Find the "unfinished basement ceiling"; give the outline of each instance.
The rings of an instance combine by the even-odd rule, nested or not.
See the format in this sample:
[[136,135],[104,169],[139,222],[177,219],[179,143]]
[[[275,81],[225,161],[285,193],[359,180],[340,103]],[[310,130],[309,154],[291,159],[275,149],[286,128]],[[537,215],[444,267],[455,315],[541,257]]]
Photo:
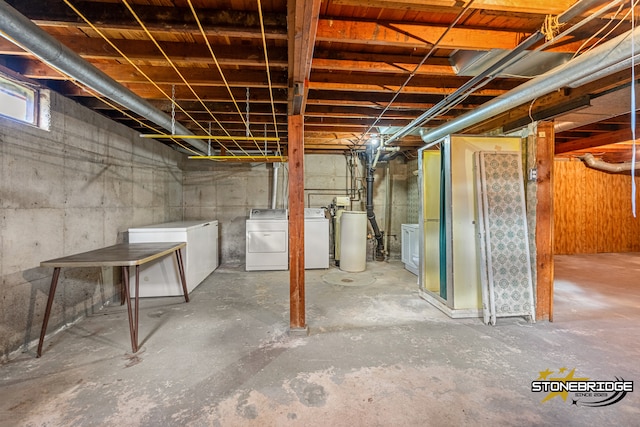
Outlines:
[[[554,0],[527,1],[499,0],[454,1],[440,0],[321,0],[306,1],[268,0],[7,0],[9,4],[71,50],[194,133],[224,136],[280,138],[280,143],[247,141],[213,141],[215,151],[265,149],[271,153],[287,148],[287,113],[304,112],[305,152],[342,152],[362,147],[371,132],[402,128],[467,82],[475,74],[542,28],[546,17],[560,15],[579,2],[590,6],[559,29],[563,32],[588,17],[588,22],[541,50],[513,64],[449,110],[429,120],[428,127],[437,127],[524,83],[536,75],[630,29],[629,2]],[[584,110],[602,100],[626,102],[626,108],[609,108],[621,114],[572,124],[571,129],[558,128],[557,152],[569,152],[604,132],[613,135],[605,144],[628,140],[629,108],[624,95],[632,77],[629,69],[581,86],[551,93],[466,131],[476,133],[519,128],[532,119],[561,118],[564,113]],[[155,133],[141,123],[165,133],[147,119],[103,100],[10,41],[0,37],[0,64],[144,134]],[[394,141],[409,158],[422,143],[417,132]],[[602,6],[620,4],[594,19],[589,17]],[[174,141],[163,139],[164,143],[175,146]]]

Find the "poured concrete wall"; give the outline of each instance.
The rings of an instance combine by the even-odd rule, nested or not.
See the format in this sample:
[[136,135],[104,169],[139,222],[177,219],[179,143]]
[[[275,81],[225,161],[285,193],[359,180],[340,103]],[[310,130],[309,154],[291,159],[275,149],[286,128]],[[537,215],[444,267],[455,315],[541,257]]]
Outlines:
[[[205,160],[188,160],[184,162],[183,182],[184,215],[186,220],[197,219],[218,220],[220,261],[229,264],[237,264],[244,263],[245,255],[245,223],[251,208],[268,208],[270,204],[270,182],[272,170],[270,165],[262,164],[213,162]],[[277,207],[282,207],[281,201]]]
[[[183,167],[184,178],[183,187],[185,219],[215,219],[219,220],[221,262],[229,264],[243,264],[245,260],[245,240],[246,220],[252,208],[267,208],[271,207],[274,166],[270,164],[254,164],[210,162],[199,160],[187,160]],[[346,156],[340,155],[329,155],[307,154],[305,158],[305,207],[327,207],[335,196],[344,196],[351,193],[352,183]],[[386,229],[387,202],[386,197],[387,187],[386,174],[390,173],[389,185],[391,189],[390,214],[391,219],[389,240],[392,258],[400,258],[400,247],[401,224],[406,222],[407,210],[406,186],[407,182],[407,166],[401,161],[394,160],[389,165],[380,163],[376,170],[374,188],[374,202],[376,217],[381,229]],[[357,176],[355,198],[350,207],[354,210],[365,210],[364,169],[360,163]],[[278,188],[276,208],[286,207],[287,187],[286,163],[278,171]]]
[[[131,130],[86,109],[56,94],[51,94],[51,128],[49,132],[0,117],[0,360],[5,359],[11,351],[25,349],[38,338],[52,273],[51,269],[38,267],[41,261],[114,244],[120,241],[128,227],[182,219],[182,173],[179,167],[181,155],[157,142],[144,140]],[[112,269],[63,269],[48,330],[53,331],[83,316],[90,314],[113,299],[115,291]]]

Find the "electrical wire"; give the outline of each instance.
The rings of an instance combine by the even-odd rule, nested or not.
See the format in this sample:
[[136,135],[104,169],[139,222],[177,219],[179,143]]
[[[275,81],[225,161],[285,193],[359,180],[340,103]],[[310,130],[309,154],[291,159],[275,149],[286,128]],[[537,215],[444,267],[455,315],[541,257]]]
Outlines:
[[[269,65],[266,37],[264,23],[264,19],[262,10],[261,1],[257,0],[258,9],[260,21],[261,32],[264,51],[266,69],[268,81],[268,85],[274,125],[275,135],[278,138],[278,129],[277,122],[275,105]],[[277,144],[277,150],[278,154],[282,154],[279,141]]]
[[[176,106],[190,119],[204,131],[206,132],[206,129],[200,125],[200,123],[178,104],[176,102],[174,98],[168,94],[136,64],[120,49],[100,30],[78,9],[68,0],[63,0],[78,16],[86,22],[89,27],[99,35],[124,59],[132,66],[164,96],[172,102],[172,107]],[[180,143],[178,144],[184,148],[184,146]],[[100,97],[96,96],[97,98],[101,99]]]
[[[624,4],[622,2],[619,6],[617,11],[610,17],[608,22],[601,28],[597,31],[592,34],[588,39],[584,41],[576,51],[573,56],[574,57],[579,54],[585,46],[602,33],[608,27],[613,23],[616,18],[624,8]],[[597,44],[600,42],[598,41],[595,43]],[[617,26],[613,28],[615,29],[617,27]]]
[[[158,129],[142,121],[138,118],[125,111],[125,110],[119,107],[114,103],[108,101],[108,99],[101,96],[95,91],[87,87],[81,83],[67,75],[58,70],[55,70],[69,78],[71,82],[83,90],[89,93],[95,98],[99,100],[111,108],[119,112],[125,116],[137,122],[141,126],[154,131],[158,132]],[[187,151],[191,152],[195,155],[199,155],[200,153],[192,148],[187,146],[178,140],[172,137],[171,140],[178,145]]]
[[[638,5],[638,0],[632,6],[630,10],[620,19],[619,19],[617,24],[606,33],[605,35],[601,37],[583,53],[587,52],[594,48],[604,40],[624,22],[632,13],[633,9]],[[584,46],[598,34],[610,24],[612,21],[611,19],[604,27],[593,35],[582,44],[575,53],[573,57],[574,58],[579,54]],[[620,10],[618,10],[614,16],[614,18],[619,14]]]
[[[127,8],[141,27],[147,36],[161,53],[169,64],[198,101],[220,127],[227,136],[231,136],[229,132],[224,127],[210,110],[181,72],[179,70],[175,64],[169,57],[156,40],[141,19],[135,12],[128,2],[127,0],[122,0],[123,3]],[[234,140],[233,142],[238,148],[242,152],[247,156],[251,157],[238,142]],[[259,151],[262,153],[261,149],[258,147]]]
[[[68,79],[73,84],[82,90],[88,93],[96,99],[102,102],[109,107],[138,123],[141,126],[156,132],[160,132],[158,129],[144,122],[126,111],[115,103],[110,102],[108,99],[102,96],[94,90],[77,81],[77,80],[58,69],[54,67],[52,69]],[[171,140],[184,149],[194,154],[199,155],[200,153],[182,143],[174,138],[170,138]]]
[[[497,69],[492,71],[492,74],[487,75],[476,81],[471,80],[427,111],[412,123],[392,136],[390,140],[394,140],[399,137],[403,136],[411,130],[417,128],[449,111],[473,93],[490,82],[497,77],[500,72],[517,60],[521,59],[521,57],[515,57],[507,61]],[[597,16],[626,0],[616,0],[611,2],[596,12]],[[582,25],[582,22],[590,20],[594,18],[589,17],[564,32],[563,36],[569,34]],[[548,46],[552,42],[547,42],[543,46]],[[558,38],[556,37],[553,42],[555,43]],[[540,50],[540,48],[532,50],[535,51]],[[533,51],[527,51],[528,54]]]
[[470,0],[459,13],[454,20],[440,36],[427,53],[413,70],[388,103],[383,110],[369,127],[354,143],[354,148],[358,148],[361,147],[366,136],[377,124],[395,101],[402,91],[408,84],[412,78],[416,75],[419,70],[426,61],[433,53],[447,34],[454,28],[470,7],[473,4],[474,0]]
[[[229,84],[219,63],[211,45],[206,34],[199,18],[191,1],[192,0],[186,0],[190,8],[194,18],[216,66],[224,84],[239,115],[246,129],[249,129],[248,118],[246,121],[245,119]],[[267,155],[265,154],[255,140],[254,143],[262,155]],[[252,136],[250,131],[248,136]]]
[[[172,103],[172,126],[175,119],[175,107],[177,106],[180,110],[209,136],[218,143],[220,147],[230,154],[229,159],[225,160],[213,156],[208,160],[219,161],[233,161],[242,159],[244,156],[240,157],[219,141],[224,137],[216,137],[211,134],[210,125],[208,130],[206,129],[175,101],[175,86],[172,86],[172,95],[170,96],[123,52],[101,31],[73,5],[68,0],[64,0],[67,5],[80,17],[118,53]],[[78,85],[98,99],[124,115],[131,118],[140,124],[160,134],[159,130],[142,122],[130,114],[99,96],[76,82]],[[199,156],[200,153],[190,148],[182,143],[172,135],[168,135],[167,137],[185,150]],[[235,145],[249,158],[259,160],[265,155],[261,151],[261,156],[254,156],[249,154],[234,140]],[[173,63],[160,48],[153,37],[150,38],[163,54],[173,68],[177,71]],[[227,133],[228,139],[234,139],[223,127],[216,119],[216,123]],[[133,14],[146,32],[150,34],[133,11]],[[204,103],[198,98],[203,106],[212,116],[215,119]],[[185,83],[193,90],[190,85]]]

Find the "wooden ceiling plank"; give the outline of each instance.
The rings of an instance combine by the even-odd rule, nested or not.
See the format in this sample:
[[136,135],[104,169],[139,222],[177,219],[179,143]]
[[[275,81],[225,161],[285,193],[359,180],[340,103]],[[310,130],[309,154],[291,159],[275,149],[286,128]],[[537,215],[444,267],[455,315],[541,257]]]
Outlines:
[[[429,46],[436,42],[447,29],[443,26],[405,24],[358,21],[352,21],[329,19],[320,19],[318,25],[317,40],[325,42],[352,43],[367,45],[400,46],[421,47]],[[439,47],[443,49],[468,49],[472,50],[507,49],[512,49],[519,44],[523,36],[522,32],[464,28],[460,27],[451,29],[440,42]]]
[[[353,92],[381,92],[393,94],[400,89],[400,85],[381,85],[363,84],[345,83],[323,82],[309,82],[309,88],[314,90],[335,91],[340,91],[344,93]],[[446,96],[453,92],[457,87],[452,87],[446,88],[433,86],[427,87],[408,87],[403,87],[402,94],[427,95],[439,95]],[[487,88],[477,91],[475,95],[495,97],[504,94],[507,90]]]
[[[88,37],[62,36],[56,36],[59,41],[86,59],[109,59],[122,60],[122,56],[115,51],[102,39]],[[220,65],[236,65],[262,67],[264,69],[265,62],[262,48],[248,46],[242,49],[223,45],[212,46]],[[163,49],[172,60],[195,63],[212,64],[211,54],[203,44],[172,42],[159,42]],[[120,39],[122,40],[110,40],[130,59],[136,61],[146,61],[165,60],[153,43],[149,41]],[[269,49],[269,62],[271,67],[287,67],[287,53],[285,48],[274,47]],[[33,56],[4,38],[0,38],[0,55]]]
[[604,145],[612,144],[632,140],[632,134],[631,129],[623,129],[615,132],[612,132],[564,143],[556,144],[555,152],[559,154],[603,146]]
[[[94,65],[115,80],[121,83],[150,83],[144,76],[132,66],[112,63],[95,63]],[[192,86],[224,86],[224,82],[216,69],[192,67],[188,68],[180,67],[179,71]],[[241,70],[235,70],[224,73],[227,81],[231,87],[268,87],[265,71]],[[37,79],[66,79],[66,77],[42,62],[34,60],[32,61],[23,61],[22,66],[19,72],[26,77]],[[176,80],[176,72],[172,67],[144,66],[139,68],[154,82],[158,84],[173,84]],[[287,83],[286,73],[272,71],[272,86],[276,88],[287,88]]]
[[526,13],[543,15],[554,15],[561,14],[572,6],[577,0],[537,0],[533,1],[529,0],[475,0],[471,7],[475,9],[491,10],[503,12]]
[[[198,17],[207,35],[255,38],[262,39],[258,12],[228,9],[197,8]],[[201,34],[190,9],[186,7],[145,5],[136,4],[132,8],[151,32],[157,33],[164,32]],[[41,0],[7,0],[8,3],[41,27],[72,27],[92,31],[85,22],[60,0],[47,0],[47,7],[43,7]],[[111,3],[91,2],[89,7],[79,7],[80,12],[91,22],[101,29],[122,30],[140,30],[140,26],[122,3]],[[268,39],[286,39],[286,15],[282,13],[264,13],[265,32]]]
[[[398,87],[405,83],[410,73],[403,73],[383,74],[377,73],[373,74],[369,73],[337,73],[313,71],[309,78],[309,84],[314,85],[326,83],[337,84],[355,85],[359,84],[374,85],[388,87]],[[449,89],[456,89],[468,81],[470,77],[462,76],[454,76],[434,78],[431,76],[414,76],[406,85],[407,88],[431,87],[437,87]],[[515,88],[526,80],[514,78],[510,79],[496,78],[485,86],[489,90],[507,91]]]
[[[414,71],[416,65],[405,63],[393,63],[366,61],[341,60],[314,58],[313,63],[313,71],[345,71],[356,72],[379,73],[394,73],[403,70],[409,73]],[[430,76],[455,75],[453,68],[449,65],[434,65],[426,64],[419,67],[415,75]]]
[[[202,86],[197,89],[198,95],[204,100],[208,102],[225,102],[230,101],[229,92],[224,87],[216,87]],[[165,96],[155,88],[148,84],[131,83],[123,85],[138,95],[148,100],[168,100]],[[65,82],[59,82],[59,84],[53,84],[54,82],[49,82],[55,90],[65,96],[74,97],[93,97],[94,95],[73,84]],[[269,96],[266,88],[256,88],[251,90],[251,103],[270,103]],[[176,98],[180,101],[198,101],[189,89],[182,85],[176,87]],[[274,102],[279,103],[286,103],[286,94],[283,89],[276,89],[274,92]],[[235,99],[242,100],[246,95],[245,89],[233,88],[232,87]],[[167,85],[160,86],[167,94],[171,94],[171,86]]]
[[[477,0],[471,4],[470,8],[476,10],[491,10],[504,12],[537,14],[539,15],[558,14],[563,12],[573,4],[576,0],[538,0],[534,1],[528,0],[522,0],[518,1],[510,0]],[[404,10],[441,12],[452,9],[456,12],[467,4],[469,0],[333,0],[333,3],[340,5],[383,8]]]

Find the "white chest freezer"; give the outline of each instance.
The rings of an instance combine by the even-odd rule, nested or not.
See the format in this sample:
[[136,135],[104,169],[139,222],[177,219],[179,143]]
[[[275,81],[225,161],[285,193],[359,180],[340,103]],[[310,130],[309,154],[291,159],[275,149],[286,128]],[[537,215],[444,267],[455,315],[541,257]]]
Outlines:
[[[209,221],[197,220],[195,221],[180,221],[151,225],[129,229],[129,243],[166,242],[187,242],[186,247],[183,251],[183,258],[187,288],[190,292],[218,267],[218,220]],[[175,257],[165,257],[156,261],[143,265],[140,269],[140,297],[173,296],[183,295]],[[135,269],[131,268],[131,275],[135,274]],[[132,294],[136,292],[132,288]]]

